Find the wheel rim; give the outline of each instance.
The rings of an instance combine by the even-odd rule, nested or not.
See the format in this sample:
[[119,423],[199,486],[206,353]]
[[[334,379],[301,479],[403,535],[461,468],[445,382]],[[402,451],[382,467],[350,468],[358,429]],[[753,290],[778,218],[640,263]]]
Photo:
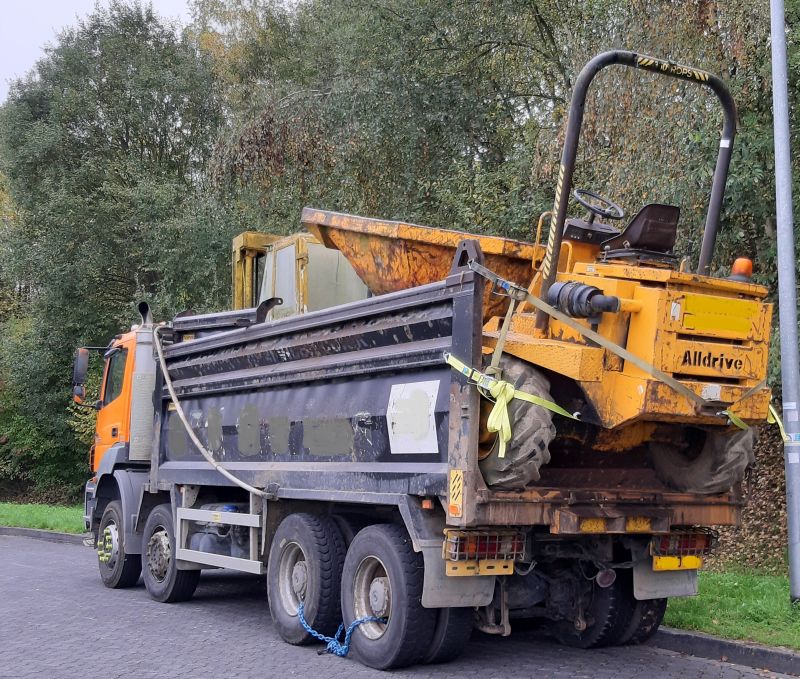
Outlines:
[[168,533],[163,526],[158,526],[155,531],[151,534],[147,544],[146,553],[148,570],[153,578],[160,583],[164,582],[169,572],[172,555],[172,551]]
[[386,622],[372,621],[362,623],[358,629],[369,639],[376,640],[383,636],[391,616],[392,600],[392,592],[391,583],[384,565],[378,558],[370,556],[363,559],[357,568],[354,580],[353,600],[355,619],[374,617],[386,618]]
[[113,570],[116,565],[119,555],[119,532],[116,524],[112,519],[106,525],[100,537],[97,551],[99,562],[110,570]]
[[279,565],[279,593],[282,607],[289,616],[296,616],[300,605],[307,598],[309,581],[308,564],[304,553],[300,545],[295,542],[288,542],[281,553]]

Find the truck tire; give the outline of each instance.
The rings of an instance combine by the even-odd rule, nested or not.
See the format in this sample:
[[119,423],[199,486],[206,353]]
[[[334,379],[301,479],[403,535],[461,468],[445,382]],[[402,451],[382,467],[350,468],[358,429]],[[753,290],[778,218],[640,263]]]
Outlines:
[[426,654],[421,661],[426,664],[435,664],[448,662],[457,658],[466,648],[474,627],[474,608],[440,608],[438,612],[432,640]]
[[755,463],[754,449],[755,435],[751,428],[744,430],[712,429],[707,431],[705,440],[699,453],[692,455],[693,451],[684,449],[670,443],[654,441],[649,444],[653,466],[660,481],[669,487],[678,491],[705,494],[716,494],[725,492],[744,479],[746,470]]
[[429,649],[436,622],[436,609],[425,609],[421,603],[424,568],[422,554],[414,552],[410,538],[402,527],[388,524],[377,524],[365,528],[356,535],[347,552],[342,579],[342,612],[345,626],[365,617],[387,617],[386,622],[373,621],[361,623],[354,631],[351,640],[352,651],[359,661],[372,668],[383,670],[407,666],[421,660]]
[[666,598],[647,600],[636,600],[630,620],[617,643],[621,645],[638,645],[646,642],[657,632],[663,620],[668,602]]
[[184,602],[192,597],[199,581],[200,570],[178,570],[175,556],[176,548],[175,533],[171,505],[161,504],[153,508],[145,522],[143,538],[142,573],[145,586],[149,594],[154,600],[164,603]]
[[619,578],[610,587],[602,588],[593,582],[592,587],[592,596],[590,604],[585,612],[587,627],[581,631],[577,630],[571,621],[560,621],[555,624],[553,632],[560,643],[567,646],[585,649],[613,645],[617,643],[629,619],[630,611],[629,601]]
[[623,594],[627,600],[627,605],[625,615],[627,621],[619,631],[616,639],[613,643],[617,645],[636,645],[644,643],[652,637],[661,625],[666,609],[668,600],[664,598],[645,600],[636,600],[633,594],[633,574],[632,569],[621,569],[616,572],[623,588]]
[[104,510],[98,530],[97,545],[98,563],[100,575],[103,583],[106,587],[114,589],[132,587],[137,583],[141,572],[141,555],[127,554],[125,550],[121,503],[116,500],[109,503]]
[[348,547],[357,533],[369,524],[369,520],[364,517],[347,513],[349,514],[333,514],[331,517],[338,527],[341,532],[346,547]]
[[[531,482],[540,480],[540,467],[550,461],[549,445],[557,433],[552,421],[552,412],[540,406],[518,399],[512,399],[508,406],[508,413],[511,424],[512,436],[506,445],[505,457],[499,457],[499,438],[496,439],[490,451],[479,463],[484,480],[489,487],[505,489],[522,489]],[[545,376],[531,365],[514,357],[504,356],[501,361],[504,380],[509,382],[517,389],[551,401],[549,383]]]
[[340,586],[346,548],[341,532],[332,518],[297,512],[288,516],[281,522],[272,541],[268,560],[267,589],[270,613],[277,630],[283,640],[294,645],[312,643],[316,639],[303,628],[298,615],[299,605],[304,603],[304,619],[314,630],[331,637],[336,631],[341,618]]

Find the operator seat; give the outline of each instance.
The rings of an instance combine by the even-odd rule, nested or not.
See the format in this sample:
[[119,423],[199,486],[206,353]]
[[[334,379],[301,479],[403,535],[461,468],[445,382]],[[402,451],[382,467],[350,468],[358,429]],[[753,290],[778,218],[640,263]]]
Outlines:
[[670,253],[676,242],[678,221],[680,213],[680,207],[664,204],[648,204],[639,211],[622,231],[601,243],[603,259],[635,259],[641,261],[656,261],[664,263],[676,263],[677,257]]

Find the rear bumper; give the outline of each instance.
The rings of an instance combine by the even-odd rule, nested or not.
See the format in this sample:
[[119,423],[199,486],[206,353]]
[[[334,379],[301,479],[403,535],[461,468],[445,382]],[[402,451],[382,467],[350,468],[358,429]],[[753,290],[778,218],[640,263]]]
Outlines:
[[[738,525],[744,502],[737,491],[713,496],[679,493],[640,491],[574,491],[552,488],[530,488],[522,492],[502,491],[479,491],[473,525],[523,526],[548,525],[551,533],[565,535],[594,534],[648,534],[669,532],[671,526],[715,526]],[[602,528],[599,522],[591,523],[592,519],[603,520]]]

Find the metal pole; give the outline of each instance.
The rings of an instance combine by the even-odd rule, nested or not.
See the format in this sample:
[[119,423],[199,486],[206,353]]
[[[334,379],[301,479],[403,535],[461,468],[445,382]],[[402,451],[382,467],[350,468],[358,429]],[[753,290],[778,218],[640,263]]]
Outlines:
[[789,440],[784,443],[789,554],[790,595],[793,602],[800,602],[800,422],[798,418],[798,405],[800,401],[800,365],[798,361],[798,337],[794,237],[792,207],[792,191],[787,66],[784,0],[770,0],[775,162],[779,313],[781,349],[781,367],[784,423]]

